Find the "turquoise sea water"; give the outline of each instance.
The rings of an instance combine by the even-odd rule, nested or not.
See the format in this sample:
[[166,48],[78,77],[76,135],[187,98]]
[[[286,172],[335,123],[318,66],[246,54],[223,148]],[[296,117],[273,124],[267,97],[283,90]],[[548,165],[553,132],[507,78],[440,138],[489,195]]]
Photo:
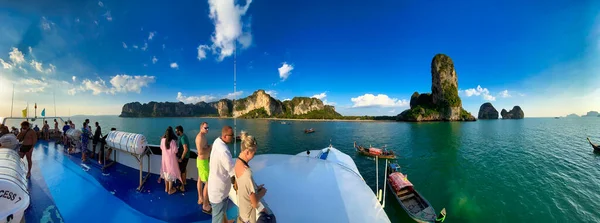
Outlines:
[[[341,122],[316,122],[292,121],[290,126],[267,120],[236,120],[237,132],[243,129],[257,137],[259,144],[259,153],[273,153],[294,154],[310,149],[320,149],[329,145],[330,139],[333,146],[354,158],[359,170],[367,182],[374,190],[376,186],[375,165],[374,160],[356,154],[353,149],[353,141],[363,144],[377,146],[385,145],[399,154],[398,162],[416,188],[438,211],[445,207],[448,213],[447,222],[600,222],[600,154],[595,154],[585,138],[589,137],[600,144],[600,118],[575,118],[571,119],[529,118],[521,120],[481,120],[476,122],[456,123]],[[234,119],[190,118],[119,118],[115,116],[91,116],[90,121],[99,121],[105,134],[112,126],[125,131],[145,134],[150,143],[157,143],[167,126],[182,125],[191,139],[197,134],[202,120],[210,124],[209,138],[214,139],[219,135],[221,126],[234,124]],[[385,209],[392,222],[412,222],[407,215],[391,196],[387,196]],[[86,117],[72,117],[79,129]],[[317,132],[305,135],[302,131],[306,128],[315,128]],[[384,178],[380,172],[380,187]],[[382,172],[384,163],[380,162]]]

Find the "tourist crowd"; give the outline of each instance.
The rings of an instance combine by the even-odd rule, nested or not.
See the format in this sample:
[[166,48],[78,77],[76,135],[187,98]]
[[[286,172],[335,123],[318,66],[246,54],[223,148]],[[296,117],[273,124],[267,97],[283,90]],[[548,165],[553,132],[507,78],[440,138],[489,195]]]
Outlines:
[[[230,126],[224,126],[221,130],[221,134],[210,145],[206,136],[209,130],[209,123],[201,122],[199,132],[195,138],[195,145],[197,149],[196,166],[198,170],[197,190],[198,194],[198,204],[202,206],[203,213],[212,214],[212,223],[233,222],[235,220],[228,220],[226,213],[229,201],[229,192],[232,187],[236,190],[238,205],[238,215],[237,222],[249,223],[260,222],[275,222],[275,217],[266,205],[262,199],[268,191],[264,185],[257,185],[254,181],[251,168],[248,163],[253,159],[257,149],[257,143],[255,138],[243,131],[241,135],[241,151],[236,160],[233,159],[228,146],[235,140],[233,130]],[[100,124],[95,121],[95,131],[93,132],[88,118],[82,124],[80,141],[71,140],[66,133],[71,129],[77,129],[71,120],[65,122],[61,132],[58,128],[58,121],[54,119],[54,129],[51,130],[46,120],[41,130],[36,124],[32,129],[28,121],[22,121],[20,130],[13,127],[10,133],[8,127],[0,124],[0,148],[18,148],[21,158],[26,157],[28,164],[28,171],[27,175],[29,179],[32,163],[31,156],[38,139],[49,140],[52,133],[59,138],[58,143],[63,144],[70,154],[81,150],[82,162],[86,162],[88,157],[93,158],[98,157],[98,164],[105,164],[109,159],[113,148],[108,148],[105,156],[104,151],[107,135],[102,136]],[[171,195],[179,191],[184,192],[187,184],[187,165],[192,152],[189,140],[182,126],[178,126],[174,129],[169,126],[162,137],[160,144],[162,162],[158,184],[165,180],[165,192]],[[92,142],[92,148],[88,148],[90,138]],[[96,153],[96,147],[100,146],[98,155]],[[110,131],[117,131],[114,127]]]

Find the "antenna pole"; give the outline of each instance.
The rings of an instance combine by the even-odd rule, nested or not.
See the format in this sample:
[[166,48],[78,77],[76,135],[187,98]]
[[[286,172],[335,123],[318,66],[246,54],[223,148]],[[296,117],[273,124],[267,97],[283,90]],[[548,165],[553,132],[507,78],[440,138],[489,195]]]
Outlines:
[[388,160],[386,159],[385,163],[384,178],[386,182],[386,183],[384,183],[383,195],[383,199],[382,208],[385,208],[385,204],[386,190],[387,181],[387,179],[388,181],[387,176]]
[[55,115],[53,116],[57,117],[56,114],[56,106],[55,95],[55,91],[53,92],[54,102],[54,113]]
[[376,190],[375,192],[377,197],[379,197],[378,194],[379,194],[378,179],[378,156],[375,157],[376,171]]
[[14,98],[14,82],[13,84],[12,98],[11,107],[11,119],[13,116],[13,112]]
[[233,104],[233,110],[232,115],[234,118],[234,157],[237,156],[237,149],[236,145],[237,137],[237,132],[236,117],[234,113],[235,111],[236,94],[236,60],[237,48],[236,46],[237,44],[234,40],[234,88],[233,97],[234,95]]

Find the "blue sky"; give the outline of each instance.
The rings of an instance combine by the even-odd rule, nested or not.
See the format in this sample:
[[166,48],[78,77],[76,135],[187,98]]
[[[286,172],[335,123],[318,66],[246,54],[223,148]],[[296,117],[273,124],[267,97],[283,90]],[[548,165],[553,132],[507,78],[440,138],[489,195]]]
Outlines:
[[[209,101],[227,97],[244,97],[259,89],[264,89],[280,100],[300,96],[317,97],[333,105],[343,115],[395,115],[407,108],[412,92],[431,92],[430,62],[435,53],[445,53],[455,61],[463,106],[475,115],[483,102],[491,101],[498,110],[520,104],[527,116],[555,116],[600,109],[600,1],[427,1],[315,1],[311,0],[249,1],[212,0],[206,1],[40,1],[24,0],[4,4],[0,11],[0,100],[0,116],[10,115],[12,84],[16,86],[14,115],[28,103],[47,108],[53,116],[53,95],[55,95],[58,115],[91,114],[119,114],[124,103],[135,101]],[[237,94],[233,90],[233,50],[237,47]]]

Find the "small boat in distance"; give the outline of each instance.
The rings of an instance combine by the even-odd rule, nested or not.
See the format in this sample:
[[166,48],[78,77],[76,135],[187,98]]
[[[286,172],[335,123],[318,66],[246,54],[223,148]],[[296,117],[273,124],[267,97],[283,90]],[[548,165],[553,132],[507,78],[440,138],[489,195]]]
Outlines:
[[423,223],[444,222],[446,215],[445,207],[441,212],[438,218],[434,209],[428,201],[415,190],[412,183],[407,179],[407,175],[401,174],[400,167],[397,163],[390,163],[387,170],[388,175],[386,178],[386,182],[390,190],[401,206],[414,221]]
[[595,152],[600,152],[600,145],[597,145],[593,144],[589,138],[588,136],[587,139],[590,144],[593,148]]
[[309,134],[307,133],[313,133],[316,131],[312,128],[308,129],[305,129],[304,132],[305,133]]
[[360,154],[365,156],[376,157],[383,159],[394,159],[396,158],[396,154],[392,151],[385,149],[376,148],[372,147],[366,148],[362,146],[358,145],[354,141],[354,146],[357,152]]

